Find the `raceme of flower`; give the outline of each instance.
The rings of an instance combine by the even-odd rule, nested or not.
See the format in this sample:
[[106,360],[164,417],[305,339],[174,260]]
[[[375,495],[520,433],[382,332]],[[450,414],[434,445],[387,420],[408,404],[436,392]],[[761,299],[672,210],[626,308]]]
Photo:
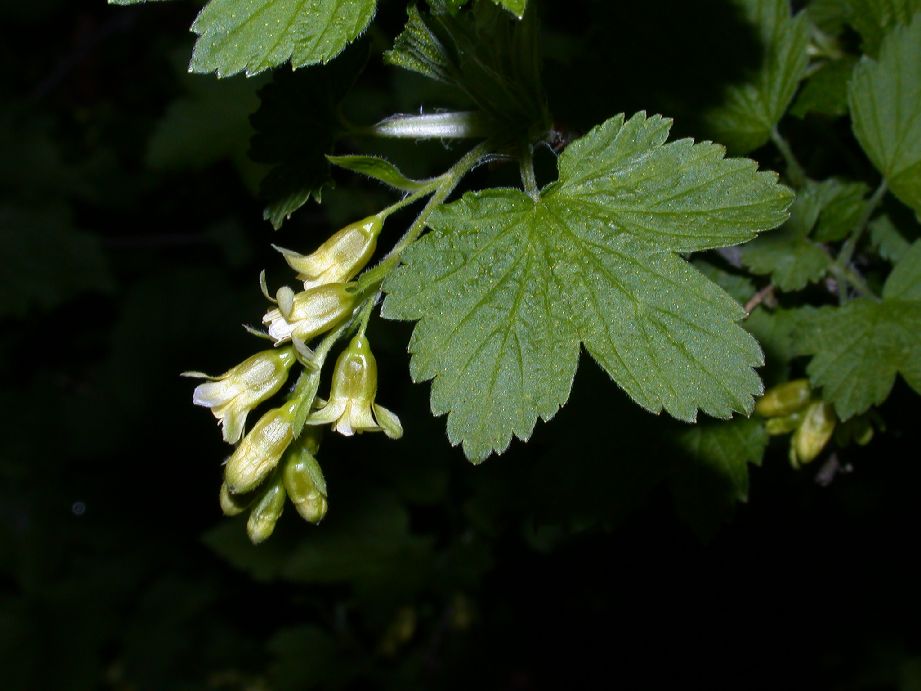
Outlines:
[[383,430],[389,438],[398,439],[402,436],[403,430],[398,416],[374,401],[377,389],[377,365],[366,336],[355,336],[337,360],[334,371],[329,401],[306,421],[308,425],[332,424],[334,430],[346,436],[359,432]]
[[280,299],[279,306],[268,311],[263,318],[263,323],[267,325],[269,335],[277,344],[293,339],[306,341],[337,326],[350,316],[355,305],[356,296],[345,283],[328,283],[294,294],[292,299],[286,305]]
[[196,387],[193,393],[193,404],[210,408],[223,430],[223,440],[229,443],[236,443],[241,438],[248,413],[257,405],[266,400],[278,391],[287,379],[289,371],[296,358],[291,347],[259,352],[218,377],[214,377],[198,372],[185,372],[183,376],[207,378],[211,380]]
[[284,248],[273,246],[277,250],[282,253],[290,267],[299,273],[297,278],[304,282],[304,289],[309,290],[321,285],[348,281],[364,268],[376,249],[377,239],[383,225],[383,216],[377,214],[351,224],[339,230],[310,255],[302,255]]

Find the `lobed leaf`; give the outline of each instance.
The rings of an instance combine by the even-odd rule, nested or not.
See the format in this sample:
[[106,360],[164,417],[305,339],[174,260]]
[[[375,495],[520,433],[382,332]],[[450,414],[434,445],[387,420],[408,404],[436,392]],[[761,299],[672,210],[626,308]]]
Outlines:
[[193,23],[192,29],[198,36],[190,65],[190,71],[205,73],[216,72],[220,78],[243,72],[250,76],[290,61],[292,68],[329,62],[366,29],[376,11],[376,0],[210,0]]
[[849,86],[849,103],[854,134],[869,158],[885,178],[890,189],[897,197],[921,216],[921,12],[909,26],[895,27],[882,43],[878,60],[864,57],[856,68]]
[[724,159],[721,146],[682,140],[665,144],[670,121],[640,113],[625,121],[623,115],[613,118],[571,145],[559,159],[560,180],[544,189],[538,201],[517,190],[505,189],[471,193],[439,210],[430,220],[431,233],[408,248],[404,264],[385,283],[384,317],[419,320],[409,345],[413,380],[432,380],[432,412],[448,415],[448,437],[476,462],[507,448],[513,436],[527,440],[539,417],[548,421],[568,398],[582,344],[634,401],[653,413],[665,410],[678,419],[694,421],[698,410],[726,419],[735,411],[749,413],[762,384],[752,369],[763,361],[757,342],[735,323],[744,316],[742,307],[675,253],[741,242],[783,221],[792,196],[770,173],[758,172],[752,161]]
[[732,86],[726,92],[723,104],[709,112],[707,118],[716,139],[726,144],[731,150],[743,153],[756,149],[768,141],[772,130],[786,111],[807,68],[808,24],[804,13],[791,18],[789,0],[735,0],[744,14],[756,28],[762,43],[763,52],[761,66],[745,83]]

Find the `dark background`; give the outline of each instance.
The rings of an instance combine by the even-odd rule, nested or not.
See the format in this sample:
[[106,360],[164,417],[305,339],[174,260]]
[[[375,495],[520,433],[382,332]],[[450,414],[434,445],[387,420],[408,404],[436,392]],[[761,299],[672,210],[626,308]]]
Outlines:
[[[428,414],[428,385],[410,384],[405,348],[411,327],[375,320],[370,331],[381,369],[380,402],[398,412],[407,431],[400,443],[375,435],[325,441],[320,457],[330,488],[330,514],[320,528],[303,523],[289,506],[270,542],[253,549],[239,520],[223,519],[216,500],[226,448],[207,410],[191,406],[192,382],[177,375],[187,369],[221,372],[261,347],[239,325],[258,322],[265,307],[256,279],[263,267],[277,285],[286,271],[269,242],[307,251],[340,225],[377,210],[389,199],[382,189],[341,175],[321,206],[310,202],[277,234],[264,220],[256,189],[264,170],[246,158],[250,115],[268,78],[226,80],[185,74],[196,4],[183,2],[114,9],[95,1],[1,2],[3,75],[0,85],[0,413],[0,689],[502,689],[651,688],[674,684],[712,689],[920,689],[921,667],[917,490],[918,400],[900,384],[883,412],[888,430],[867,447],[839,453],[850,469],[824,488],[814,481],[823,459],[799,472],[790,469],[782,440],[772,444],[762,466],[752,468],[750,500],[740,506],[671,442],[675,425],[640,411],[585,357],[569,404],[530,440],[475,468],[446,442],[442,421]],[[756,58],[750,35],[722,2],[545,3],[543,42],[549,103],[559,126],[578,134],[615,113],[642,109],[676,116],[676,134],[695,134],[698,114]],[[366,41],[371,58],[348,103],[352,116],[367,122],[394,112],[436,107],[437,94],[419,80],[383,66],[379,54],[401,27],[402,3],[385,3]],[[410,174],[436,174],[458,151],[410,142],[389,149]],[[803,121],[791,134],[802,141],[847,124]],[[474,174],[472,186],[514,182],[514,172],[498,168]],[[772,150],[754,153],[765,166],[781,166]]]

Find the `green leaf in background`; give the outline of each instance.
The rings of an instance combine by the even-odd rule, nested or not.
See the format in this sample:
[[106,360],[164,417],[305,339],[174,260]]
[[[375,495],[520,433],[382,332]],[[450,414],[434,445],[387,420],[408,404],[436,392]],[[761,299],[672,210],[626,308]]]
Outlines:
[[148,143],[147,162],[152,168],[165,171],[203,168],[227,158],[241,164],[246,164],[248,143],[251,132],[249,117],[256,109],[259,103],[256,93],[261,85],[261,80],[237,78],[219,81],[191,74],[187,81],[189,93],[174,101],[159,121]]
[[809,114],[815,114],[833,117],[840,117],[846,115],[848,110],[847,97],[847,86],[857,60],[849,55],[840,59],[828,62],[806,79],[790,110],[791,115],[801,118]]
[[220,78],[243,72],[253,75],[290,61],[293,68],[329,62],[366,29],[376,11],[376,0],[211,0],[195,20],[191,29],[200,36],[196,43],[190,65],[192,71],[201,73],[216,72]]
[[823,201],[820,186],[812,185],[799,192],[792,206],[790,218],[781,230],[758,238],[742,248],[742,261],[753,273],[771,276],[772,281],[781,291],[796,291],[821,278],[829,267],[831,260],[827,252],[807,237],[819,218]]
[[622,115],[611,119],[568,147],[558,160],[559,180],[545,188],[537,202],[518,190],[500,189],[467,195],[442,209],[429,221],[433,232],[410,247],[404,257],[406,263],[386,281],[385,318],[420,320],[411,339],[411,373],[415,381],[432,380],[432,412],[448,414],[448,438],[476,462],[507,448],[513,435],[527,440],[539,416],[547,421],[568,398],[582,345],[638,404],[653,412],[664,410],[681,420],[694,421],[698,409],[718,417],[749,411],[762,385],[752,369],[763,359],[756,342],[734,322],[743,317],[743,308],[676,254],[740,243],[784,221],[791,196],[772,173],[758,172],[753,160],[725,158],[721,146],[682,140],[666,143],[671,121],[641,113],[625,121]]
[[849,99],[854,133],[869,158],[884,176],[889,187],[895,195],[921,216],[921,14],[917,14],[909,27],[897,26],[882,42],[878,60],[864,57],[856,68],[849,86]]
[[810,181],[809,185],[815,187],[821,204],[818,220],[812,232],[812,237],[819,242],[835,242],[844,239],[861,219],[866,208],[866,199],[869,189],[864,183],[846,181],[835,179],[830,179],[817,183]]
[[0,283],[0,316],[25,316],[35,308],[46,310],[53,308],[80,294],[112,289],[111,278],[98,237],[78,231],[72,227],[69,214],[64,209],[50,208],[41,210],[4,206],[0,208],[0,242],[5,250],[4,262],[5,266]]
[[861,36],[863,41],[863,51],[869,55],[876,56],[886,34],[890,29],[898,24],[909,24],[914,14],[921,11],[921,0],[846,0],[848,21],[858,32]]
[[811,381],[822,388],[824,398],[833,404],[839,417],[847,419],[883,402],[888,396],[898,373],[914,390],[921,393],[921,271],[921,241],[914,243],[890,275],[884,287],[882,300],[857,299],[840,308],[828,307],[813,311],[803,324],[798,346],[801,353],[814,355],[807,369]]
[[342,156],[326,156],[327,161],[338,167],[375,179],[395,189],[410,192],[424,188],[425,183],[411,179],[402,174],[397,167],[388,160],[374,156],[354,155],[346,155]]
[[706,119],[714,137],[733,151],[743,153],[754,150],[768,141],[772,130],[786,111],[807,68],[808,25],[805,15],[791,16],[788,0],[736,0],[745,16],[755,27],[762,43],[763,57],[758,71],[745,83],[731,86],[725,94],[723,103],[708,113]]
[[872,221],[869,225],[871,241],[883,258],[893,263],[899,262],[909,248],[910,244],[888,216],[884,214]]
[[760,465],[768,442],[768,436],[760,419],[754,418],[737,417],[728,421],[708,421],[676,432],[675,443],[686,457],[670,478],[669,486],[679,515],[701,538],[708,539],[714,536],[722,523],[729,519],[736,504],[747,501],[749,486],[748,463]]
[[259,92],[260,106],[250,119],[254,132],[250,145],[250,156],[254,161],[272,166],[260,185],[260,195],[267,203],[263,216],[277,230],[291,214],[312,198],[319,200],[325,187],[331,183],[329,164],[326,157],[343,131],[338,112],[339,104],[364,66],[367,53],[366,46],[357,43],[333,63],[294,72],[278,71],[273,74],[273,81]]

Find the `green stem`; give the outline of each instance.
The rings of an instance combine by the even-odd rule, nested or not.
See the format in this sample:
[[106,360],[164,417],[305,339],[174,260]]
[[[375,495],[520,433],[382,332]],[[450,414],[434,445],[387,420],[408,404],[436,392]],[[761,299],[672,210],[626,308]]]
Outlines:
[[399,263],[403,251],[418,238],[423,231],[430,216],[447,198],[461,180],[488,151],[488,143],[484,142],[473,149],[460,159],[443,175],[436,179],[439,183],[434,193],[403,236],[389,253],[382,259],[380,263],[360,276],[357,282],[357,291],[362,299],[375,292],[386,277]]
[[425,185],[419,189],[408,194],[404,198],[380,211],[377,215],[384,219],[399,210],[414,203],[420,199],[430,194],[437,189],[444,175],[426,181]]
[[520,172],[523,185],[525,191],[535,202],[540,200],[540,194],[536,179],[533,162],[533,154],[531,145],[526,145],[520,158]]
[[785,161],[787,168],[787,176],[789,180],[794,187],[799,188],[805,184],[807,177],[804,170],[794,154],[786,139],[780,133],[776,126],[771,129],[771,139],[775,146],[781,154]]

